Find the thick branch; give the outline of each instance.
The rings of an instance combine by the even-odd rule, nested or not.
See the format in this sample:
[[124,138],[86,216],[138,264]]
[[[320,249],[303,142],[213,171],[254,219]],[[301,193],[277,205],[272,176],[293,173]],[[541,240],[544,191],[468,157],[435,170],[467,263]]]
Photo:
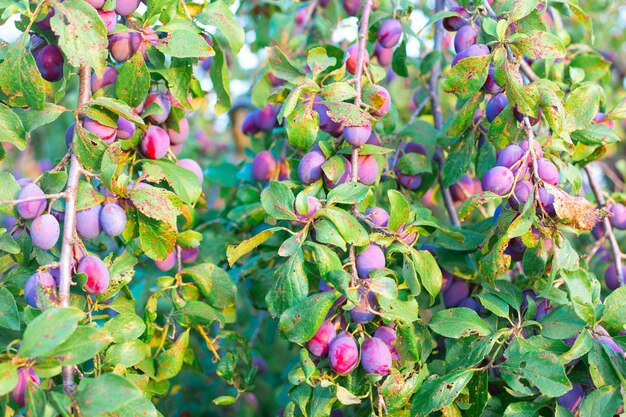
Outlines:
[[[65,193],[65,203],[64,222],[60,260],[60,275],[58,292],[62,307],[69,307],[70,303],[70,290],[72,275],[72,262],[74,242],[76,231],[76,199],[80,174],[82,169],[75,152],[70,144],[70,155],[68,179],[67,187]],[[91,92],[90,79],[91,81],[91,68],[84,66],[79,69],[79,75],[80,83],[77,109],[80,110],[84,104],[88,102],[90,98]],[[64,391],[69,394],[73,388],[73,366],[63,366],[63,383]]]
[[[609,218],[605,217],[603,220],[604,229],[610,243],[617,273],[617,279],[621,287],[624,285],[624,279],[621,259],[623,258]],[[587,175],[590,186],[595,197],[599,208],[606,208],[606,202],[602,194],[602,191],[592,171],[589,166],[585,166],[584,170]]]

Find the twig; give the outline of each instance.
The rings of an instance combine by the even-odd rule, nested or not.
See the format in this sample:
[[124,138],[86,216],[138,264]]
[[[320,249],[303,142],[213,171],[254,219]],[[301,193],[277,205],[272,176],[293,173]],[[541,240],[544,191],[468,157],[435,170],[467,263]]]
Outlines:
[[[622,264],[621,260],[623,256],[620,249],[616,238],[615,237],[612,226],[608,217],[604,217],[603,222],[605,231],[611,246],[617,274],[617,279],[620,286],[624,286],[624,280]],[[589,184],[596,199],[599,208],[605,208],[606,202],[602,194],[602,191],[593,174],[593,173],[587,164],[584,169],[589,181]]]
[[522,58],[519,63],[522,71],[530,81],[536,81],[540,79],[540,77],[535,73],[527,62]]
[[420,102],[408,121],[407,124],[409,126],[413,124],[421,112],[431,99],[431,98],[432,97],[428,96],[421,102]]
[[[441,62],[439,59],[433,66],[429,82],[430,98],[434,121],[434,125],[437,130],[441,130],[443,123],[443,117],[439,100],[439,80],[441,69]],[[444,187],[442,181],[443,158],[440,147],[436,147],[435,158],[438,164],[438,180],[440,184],[445,206],[449,217],[454,226],[460,227],[460,222],[454,204],[452,197],[448,188]],[[434,45],[433,49],[441,51],[443,46],[443,28],[442,21],[440,20],[435,23]],[[435,13],[438,13],[444,10],[445,0],[436,0]]]
[[66,193],[57,193],[55,194],[49,194],[42,196],[29,197],[20,199],[0,201],[0,205],[11,204],[9,205],[14,205],[26,202],[43,200],[64,198]]
[[[66,308],[70,306],[70,289],[72,274],[72,264],[73,248],[75,240],[76,228],[76,201],[78,186],[80,175],[82,169],[72,145],[70,145],[69,153],[70,155],[68,181],[65,193],[65,203],[64,222],[61,251],[59,263],[60,263],[59,296],[62,307]],[[90,99],[91,91],[91,68],[87,66],[82,66],[79,71],[80,86],[77,107],[78,110]],[[62,368],[63,380],[63,387],[65,394],[71,394],[74,384],[72,366],[65,366]]]
[[372,6],[372,0],[366,0],[365,3],[360,21],[360,25],[358,41],[358,49],[357,62],[354,77],[353,77],[355,85],[356,94],[355,101],[355,105],[360,106],[362,103],[362,86],[361,84],[365,61],[367,35],[369,26],[369,18]]

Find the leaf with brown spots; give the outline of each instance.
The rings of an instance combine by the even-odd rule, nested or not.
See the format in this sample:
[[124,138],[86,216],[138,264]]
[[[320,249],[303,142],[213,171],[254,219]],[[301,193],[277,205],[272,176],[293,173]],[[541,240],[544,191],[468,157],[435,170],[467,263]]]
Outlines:
[[558,218],[572,228],[583,231],[589,231],[607,215],[607,211],[602,209],[597,209],[596,206],[582,197],[572,196],[557,187],[545,184],[547,191],[554,196],[554,207]]

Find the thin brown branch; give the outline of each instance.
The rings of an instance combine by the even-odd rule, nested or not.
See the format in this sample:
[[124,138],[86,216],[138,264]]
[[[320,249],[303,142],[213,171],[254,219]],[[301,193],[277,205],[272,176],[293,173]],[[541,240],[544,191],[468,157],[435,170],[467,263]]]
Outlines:
[[21,203],[33,201],[48,200],[63,198],[65,197],[65,193],[58,193],[54,194],[49,194],[42,196],[29,197],[20,199],[0,201],[0,205],[10,204],[11,205],[15,205]]
[[355,104],[359,107],[362,103],[362,79],[365,62],[366,46],[369,23],[369,18],[372,7],[372,0],[366,0],[363,9],[362,16],[361,14],[358,42],[358,48],[357,63],[354,76],[355,89],[356,91]]

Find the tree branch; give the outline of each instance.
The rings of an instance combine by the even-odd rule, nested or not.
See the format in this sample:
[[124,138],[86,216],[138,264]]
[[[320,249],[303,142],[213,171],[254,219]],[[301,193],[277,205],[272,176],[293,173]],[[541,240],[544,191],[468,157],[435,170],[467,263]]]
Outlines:
[[[603,218],[604,229],[610,243],[616,268],[618,282],[620,286],[624,286],[624,280],[622,264],[622,258],[623,256],[620,249],[608,216]],[[599,208],[606,208],[606,202],[602,194],[602,190],[597,182],[595,176],[587,164],[584,169],[589,181],[590,186],[595,197]]]
[[11,205],[15,205],[21,203],[33,201],[48,200],[63,198],[65,197],[65,193],[58,193],[54,194],[49,194],[42,196],[29,197],[20,199],[0,201],[0,205],[10,204]]
[[369,25],[369,18],[372,6],[372,0],[366,0],[360,20],[360,24],[358,42],[358,48],[357,63],[353,79],[354,79],[356,94],[355,101],[355,105],[360,106],[362,103],[362,77],[364,68],[366,48],[367,36]]
[[[69,154],[70,154],[69,169],[67,187],[65,193],[65,203],[64,222],[60,260],[60,275],[58,292],[62,308],[67,308],[70,304],[70,290],[72,275],[72,265],[73,249],[75,241],[76,229],[76,200],[79,180],[82,168],[75,153],[72,145],[70,145]],[[82,66],[79,71],[79,77],[80,81],[77,108],[78,112],[85,103],[89,101],[91,93],[91,68],[87,66]],[[62,370],[63,378],[63,387],[65,394],[71,394],[74,384],[73,366],[64,366]]]

